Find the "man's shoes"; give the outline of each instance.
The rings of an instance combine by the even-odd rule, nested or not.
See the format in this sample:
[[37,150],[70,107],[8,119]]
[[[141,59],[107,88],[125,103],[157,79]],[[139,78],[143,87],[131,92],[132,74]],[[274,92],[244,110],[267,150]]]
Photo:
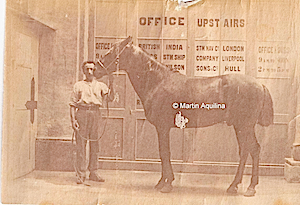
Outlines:
[[105,178],[104,180],[101,176],[100,178],[100,175],[95,172],[91,172],[89,178],[90,180],[98,182],[105,182]]

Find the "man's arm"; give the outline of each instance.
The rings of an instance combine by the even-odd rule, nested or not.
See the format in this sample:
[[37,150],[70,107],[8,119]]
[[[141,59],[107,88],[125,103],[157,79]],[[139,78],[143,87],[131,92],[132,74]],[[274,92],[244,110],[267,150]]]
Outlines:
[[71,119],[72,127],[74,130],[78,130],[79,129],[79,125],[76,119],[75,115],[76,111],[76,107],[74,106],[70,106],[70,115]]
[[76,87],[74,84],[74,89],[71,97],[70,108],[70,115],[71,119],[72,127],[74,130],[78,130],[79,129],[79,125],[76,119],[76,106],[75,106],[79,99],[78,92],[76,91]]

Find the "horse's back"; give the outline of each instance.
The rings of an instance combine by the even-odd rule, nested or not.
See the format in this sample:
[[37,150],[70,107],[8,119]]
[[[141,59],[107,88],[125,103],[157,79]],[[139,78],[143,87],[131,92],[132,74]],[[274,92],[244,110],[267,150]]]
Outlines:
[[[180,110],[185,117],[189,118],[189,123],[187,123],[187,127],[203,127],[210,126],[214,124],[226,121],[227,125],[246,126],[254,126],[262,115],[261,114],[266,96],[264,88],[256,79],[250,76],[235,74],[231,74],[212,77],[189,78],[185,76],[177,74],[174,75],[165,80],[164,82],[153,96],[149,107],[145,111],[147,110],[147,117],[150,122],[157,121],[157,114],[160,113],[161,120],[160,124],[165,124],[166,121],[170,122],[174,122],[175,113]],[[198,103],[200,107],[204,103],[208,103],[225,104],[226,108],[224,109],[216,108],[212,109],[200,108],[193,109],[181,108],[175,109],[171,107],[174,102],[179,103]],[[267,119],[271,119],[272,118],[271,114],[268,114]],[[269,124],[269,120],[259,124]],[[273,108],[268,112],[273,114]]]
[[[215,76],[217,77],[200,78],[190,81],[193,81],[192,85],[188,86],[192,92],[188,91],[186,92],[190,94],[189,99],[193,99],[198,98],[198,102],[225,104],[226,108],[224,109],[212,109],[207,112],[203,110],[200,114],[199,118],[205,117],[205,124],[226,121],[227,125],[246,126],[253,126],[258,122],[262,125],[266,126],[270,124],[273,118],[273,113],[272,100],[267,89],[253,77],[239,74],[226,74],[228,75]],[[258,119],[265,115],[265,119],[261,120]],[[212,118],[211,123],[209,118]],[[266,108],[266,101],[268,107]]]
[[[228,118],[226,121],[228,125],[245,126],[254,126],[257,122],[265,126],[269,125],[273,120],[273,111],[272,100],[268,90],[260,83],[253,77],[245,75],[233,74],[222,76],[222,86],[224,91],[224,95],[228,114]],[[265,116],[264,121],[260,120],[261,116]],[[269,107],[266,107],[266,101],[267,103]]]

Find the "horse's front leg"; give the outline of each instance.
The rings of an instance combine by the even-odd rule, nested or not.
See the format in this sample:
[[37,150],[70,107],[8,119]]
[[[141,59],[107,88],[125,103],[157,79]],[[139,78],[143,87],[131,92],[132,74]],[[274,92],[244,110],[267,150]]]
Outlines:
[[162,168],[162,176],[158,183],[155,187],[157,189],[164,193],[170,192],[172,189],[172,181],[174,180],[174,176],[170,160],[170,153],[169,136],[170,128],[157,128],[159,145],[159,151],[161,160]]

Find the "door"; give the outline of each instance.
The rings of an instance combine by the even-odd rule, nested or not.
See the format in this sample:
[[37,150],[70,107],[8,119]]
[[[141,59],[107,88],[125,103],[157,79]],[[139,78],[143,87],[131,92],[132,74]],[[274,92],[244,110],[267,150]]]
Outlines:
[[11,48],[12,53],[11,66],[12,72],[8,80],[11,86],[9,90],[12,102],[11,122],[8,139],[9,151],[8,155],[9,173],[13,179],[31,172],[34,168],[35,164],[35,139],[37,131],[37,122],[36,118],[37,114],[36,112],[37,104],[38,60],[38,51],[39,43],[38,36],[34,34],[28,26],[24,25],[22,29],[18,28],[12,29]]

